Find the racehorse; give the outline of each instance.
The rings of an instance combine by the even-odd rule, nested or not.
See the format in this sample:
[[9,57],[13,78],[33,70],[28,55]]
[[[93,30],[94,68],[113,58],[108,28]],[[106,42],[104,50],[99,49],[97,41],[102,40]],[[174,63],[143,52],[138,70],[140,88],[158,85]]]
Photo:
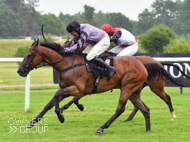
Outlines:
[[[33,127],[36,122],[40,121],[44,114],[54,106],[55,106],[55,112],[57,115],[60,122],[63,123],[65,119],[60,111],[59,102],[65,98],[70,96],[74,96],[81,97],[86,95],[91,94],[95,79],[93,74],[86,71],[86,62],[81,54],[73,56],[69,54],[68,55],[59,51],[64,51],[60,45],[56,44],[39,44],[39,39],[32,44],[32,45],[27,51],[23,60],[17,72],[21,77],[26,77],[29,72],[35,68],[42,62],[46,62],[56,69],[59,74],[59,84],[60,88],[55,94],[51,101],[46,105],[39,115],[35,117],[32,121],[27,124],[26,127]],[[124,112],[126,103],[128,99],[133,103],[135,107],[139,109],[145,117],[146,127],[146,131],[150,131],[150,120],[149,109],[142,101],[139,96],[134,93],[142,88],[145,81],[153,80],[158,74],[161,76],[166,76],[167,72],[159,65],[157,63],[143,64],[139,61],[129,56],[123,56],[121,57],[113,57],[113,64],[116,69],[116,72],[108,82],[107,77],[100,79],[99,85],[96,93],[101,93],[115,88],[119,88],[121,90],[118,105],[114,114],[107,122],[96,130],[97,133],[103,133],[104,129],[107,128]],[[61,53],[62,55],[58,54]]]
[[[159,76],[153,80],[148,80],[141,89],[137,92],[135,93],[139,93],[138,95],[140,96],[141,91],[146,85],[147,83],[150,88],[152,92],[153,92],[163,100],[168,106],[171,113],[171,120],[175,120],[176,118],[176,117],[172,104],[170,96],[164,91],[165,84],[165,80],[163,76]],[[143,63],[143,64],[147,63],[151,63],[152,62],[157,63],[163,67],[162,65],[167,65],[176,67],[183,75],[189,79],[190,79],[187,75],[176,66],[172,64],[164,63],[161,64],[160,62],[149,56],[136,56],[135,59],[136,59]],[[71,101],[62,107],[61,110],[62,111],[69,108],[74,102],[78,108],[82,111],[84,110],[84,106],[81,104],[79,104],[78,100],[82,98],[80,97],[74,97]],[[135,105],[134,108],[128,119],[124,120],[127,121],[128,121],[132,120],[136,113],[137,113],[138,109]],[[65,44],[62,46],[66,47],[70,47],[72,40],[69,41],[69,37],[68,37]],[[115,54],[107,52],[104,52],[103,55],[107,55],[116,56]],[[87,46],[88,45],[84,45],[84,47],[79,50],[78,53],[82,52]],[[183,85],[178,82],[176,82],[170,81],[179,86]]]

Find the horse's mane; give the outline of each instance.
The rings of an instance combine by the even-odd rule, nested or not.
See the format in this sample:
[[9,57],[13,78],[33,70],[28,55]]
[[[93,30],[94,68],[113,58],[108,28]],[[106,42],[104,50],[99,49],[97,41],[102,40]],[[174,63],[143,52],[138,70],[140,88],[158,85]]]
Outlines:
[[61,55],[64,55],[64,47],[63,47],[58,43],[52,43],[42,42],[41,41],[40,46],[43,46],[51,49],[55,51]]

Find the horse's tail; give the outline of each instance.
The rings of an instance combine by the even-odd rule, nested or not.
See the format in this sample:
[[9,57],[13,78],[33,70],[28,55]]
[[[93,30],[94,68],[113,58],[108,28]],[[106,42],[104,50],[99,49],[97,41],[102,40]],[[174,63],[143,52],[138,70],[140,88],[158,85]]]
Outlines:
[[164,68],[157,63],[153,62],[149,63],[145,63],[144,65],[148,72],[148,76],[147,80],[149,81],[154,80],[158,75],[158,80],[160,76],[161,77],[162,77],[163,80],[164,78],[164,77],[174,84],[178,86],[185,87],[189,87],[190,85],[186,84],[182,84],[180,81],[174,80],[172,76],[169,74],[168,73]]
[[163,65],[173,66],[174,67],[181,72],[181,74],[190,80],[190,77],[185,74],[177,65],[173,65],[172,63],[160,63]]

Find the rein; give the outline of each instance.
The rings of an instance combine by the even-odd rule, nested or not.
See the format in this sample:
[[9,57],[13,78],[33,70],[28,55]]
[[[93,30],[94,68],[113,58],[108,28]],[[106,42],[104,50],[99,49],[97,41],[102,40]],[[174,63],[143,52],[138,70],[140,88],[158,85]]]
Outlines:
[[29,71],[34,69],[35,68],[36,69],[44,66],[56,64],[62,61],[63,61],[64,57],[60,60],[52,63],[48,63],[44,65],[39,65],[35,67],[32,67],[32,64],[37,53],[38,53],[43,57],[44,61],[45,59],[44,55],[40,52],[37,51],[37,50],[39,46],[37,46],[36,49],[30,49],[32,50],[36,51],[35,52],[30,62],[28,63],[23,63],[22,61],[21,65],[23,68],[23,70],[28,72]]

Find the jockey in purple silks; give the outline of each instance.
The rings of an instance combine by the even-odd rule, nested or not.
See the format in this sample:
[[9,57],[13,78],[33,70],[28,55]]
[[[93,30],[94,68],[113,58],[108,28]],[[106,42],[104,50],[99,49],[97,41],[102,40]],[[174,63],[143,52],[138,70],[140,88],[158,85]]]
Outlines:
[[110,66],[106,63],[100,58],[98,58],[98,56],[108,49],[110,45],[110,40],[108,34],[104,31],[93,26],[89,24],[79,24],[77,21],[73,20],[69,22],[66,27],[68,32],[71,33],[72,36],[74,36],[74,39],[72,43],[70,48],[65,48],[65,51],[71,53],[76,51],[80,49],[86,44],[88,44],[87,48],[81,53],[87,53],[86,59],[90,62],[94,63],[101,67],[106,69],[110,78],[113,76],[116,71],[116,68],[111,66]]

